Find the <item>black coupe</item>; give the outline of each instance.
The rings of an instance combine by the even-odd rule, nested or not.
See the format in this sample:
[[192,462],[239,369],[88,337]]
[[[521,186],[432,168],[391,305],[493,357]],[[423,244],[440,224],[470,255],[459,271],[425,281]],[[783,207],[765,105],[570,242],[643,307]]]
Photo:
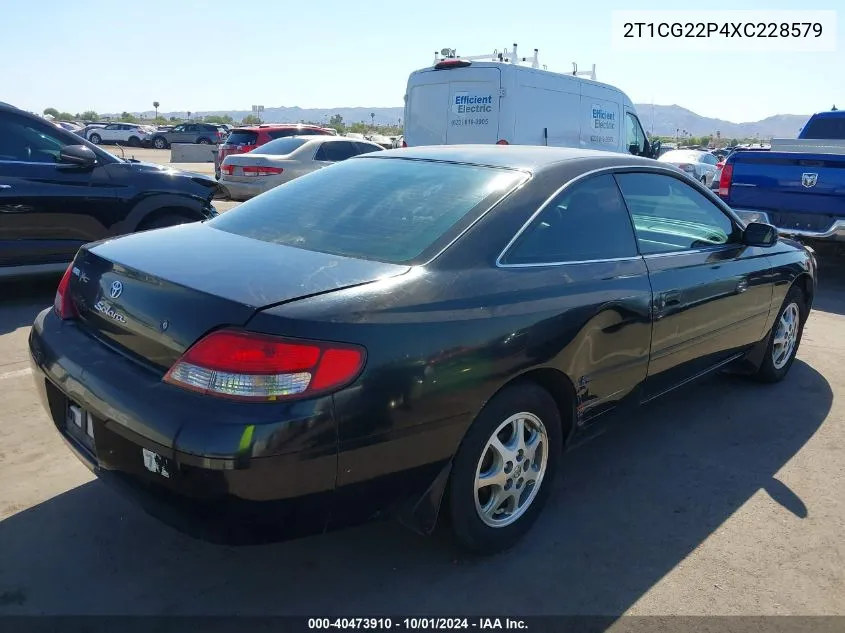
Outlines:
[[460,544],[485,553],[511,546],[530,528],[547,500],[563,450],[623,405],[643,403],[716,369],[727,368],[770,382],[782,380],[794,359],[816,288],[816,259],[802,245],[779,238],[770,225],[742,223],[714,194],[676,170],[652,160],[603,152],[522,146],[454,146],[394,150],[357,157],[287,183],[215,219],[98,242],[82,248],[62,279],[53,306],[37,316],[29,341],[36,384],[54,424],[71,448],[96,474],[134,496],[145,510],[183,531],[217,542],[256,543],[324,531],[394,513],[413,528],[428,533],[445,513]]

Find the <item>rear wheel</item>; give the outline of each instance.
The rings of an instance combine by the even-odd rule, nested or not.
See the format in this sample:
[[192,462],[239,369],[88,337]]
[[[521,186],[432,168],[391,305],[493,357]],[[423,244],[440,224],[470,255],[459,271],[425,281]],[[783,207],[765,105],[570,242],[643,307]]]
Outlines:
[[773,325],[767,350],[762,363],[755,376],[759,381],[771,383],[778,382],[786,376],[796,356],[800,343],[806,318],[806,303],[804,295],[799,288],[792,287],[786,297]]
[[89,136],[89,141],[93,143],[94,144],[99,145],[101,142],[101,136],[98,134],[94,133]]
[[166,149],[168,145],[166,139],[160,136],[156,136],[153,140],[152,144],[154,148],[159,149]]
[[530,529],[545,505],[552,486],[562,444],[560,416],[556,404],[548,392],[534,383],[525,382],[510,386],[495,396],[478,415],[464,439],[453,464],[449,487],[449,506],[453,532],[460,545],[479,553],[494,553],[515,545]]
[[197,140],[197,143],[200,144],[206,145],[211,143],[210,139],[204,137]]

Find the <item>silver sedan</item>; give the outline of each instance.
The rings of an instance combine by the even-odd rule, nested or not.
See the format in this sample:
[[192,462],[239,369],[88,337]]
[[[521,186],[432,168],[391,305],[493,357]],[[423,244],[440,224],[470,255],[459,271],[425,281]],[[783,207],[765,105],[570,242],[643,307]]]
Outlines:
[[669,163],[678,168],[689,176],[699,181],[706,186],[710,187],[717,172],[717,167],[718,159],[711,153],[706,151],[690,150],[674,150],[666,153],[658,158],[659,161]]
[[247,153],[227,155],[222,164],[219,183],[225,187],[232,200],[244,201],[305,174],[361,154],[383,150],[381,146],[368,141],[323,135],[303,135],[275,139]]

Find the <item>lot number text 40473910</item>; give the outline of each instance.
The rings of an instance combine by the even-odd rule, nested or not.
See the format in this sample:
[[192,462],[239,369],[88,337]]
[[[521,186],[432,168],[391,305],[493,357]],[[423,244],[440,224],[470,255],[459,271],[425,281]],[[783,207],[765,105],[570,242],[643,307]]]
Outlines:
[[450,124],[452,126],[458,127],[459,126],[483,126],[489,124],[489,118],[457,118],[455,119],[451,119]]

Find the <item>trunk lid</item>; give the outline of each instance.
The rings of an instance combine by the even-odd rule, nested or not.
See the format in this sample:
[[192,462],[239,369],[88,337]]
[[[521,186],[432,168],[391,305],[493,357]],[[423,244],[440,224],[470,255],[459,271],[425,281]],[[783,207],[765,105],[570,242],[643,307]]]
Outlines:
[[431,70],[415,73],[409,83],[408,104],[405,126],[405,140],[409,146],[446,144],[495,144],[499,139],[499,110],[501,78],[499,68],[472,66],[440,70]]
[[259,310],[276,304],[374,281],[407,272],[410,267],[330,255],[246,238],[197,223],[139,233],[82,247],[75,261],[69,290],[80,314],[79,323],[97,338],[118,351],[163,373],[190,345],[207,332],[221,326],[243,326]]

